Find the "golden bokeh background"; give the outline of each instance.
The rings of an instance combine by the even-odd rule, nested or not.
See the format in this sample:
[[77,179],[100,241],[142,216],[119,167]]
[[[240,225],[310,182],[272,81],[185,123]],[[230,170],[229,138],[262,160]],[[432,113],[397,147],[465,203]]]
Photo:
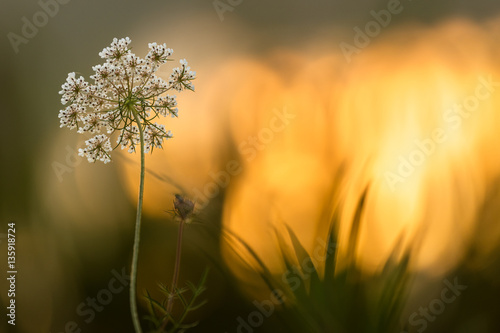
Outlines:
[[[500,152],[500,18],[496,3],[484,1],[473,4],[405,4],[404,11],[348,61],[338,44],[353,41],[353,28],[373,19],[369,11],[383,9],[387,3],[367,0],[354,5],[323,1],[310,6],[297,1],[261,4],[246,2],[225,13],[222,22],[211,2],[195,1],[196,7],[171,1],[133,2],[72,2],[59,6],[59,12],[16,54],[5,38],[1,55],[3,105],[1,224],[16,220],[19,268],[18,321],[16,332],[59,332],[72,319],[86,332],[130,331],[128,319],[128,292],[124,292],[88,325],[74,312],[78,304],[104,287],[114,271],[129,267],[135,207],[139,180],[139,157],[115,150],[111,165],[90,164],[74,154],[87,138],[58,128],[59,88],[68,72],[76,71],[88,78],[91,66],[101,61],[96,54],[115,37],[130,36],[134,52],[143,57],[150,41],[165,42],[174,49],[175,60],[186,58],[197,73],[196,92],[179,94],[179,118],[162,121],[175,137],[148,157],[144,202],[144,228],[139,269],[139,289],[155,290],[157,282],[171,279],[177,227],[168,214],[175,192],[197,199],[197,222],[189,226],[185,236],[181,280],[197,280],[204,267],[215,258],[229,271],[213,271],[209,281],[209,306],[200,311],[200,331],[235,330],[237,311],[246,311],[245,303],[269,294],[256,266],[240,260],[246,250],[219,235],[212,240],[196,224],[207,224],[219,230],[228,229],[243,238],[277,277],[285,271],[275,233],[288,225],[312,256],[319,239],[326,240],[329,226],[321,221],[322,209],[333,188],[339,193],[329,204],[342,206],[339,244],[341,258],[349,256],[347,242],[356,205],[366,186],[369,190],[357,248],[356,264],[366,276],[378,273],[398,245],[413,252],[412,272],[420,276],[407,307],[410,314],[445,276],[469,266],[498,292],[500,275],[492,268],[498,263]],[[3,32],[20,31],[20,18],[41,10],[36,2],[16,3],[5,3]],[[484,318],[478,332],[494,332],[495,327]],[[170,67],[158,73],[168,78]],[[7,298],[3,291],[0,298],[4,306]],[[0,329],[10,330],[3,320]]]

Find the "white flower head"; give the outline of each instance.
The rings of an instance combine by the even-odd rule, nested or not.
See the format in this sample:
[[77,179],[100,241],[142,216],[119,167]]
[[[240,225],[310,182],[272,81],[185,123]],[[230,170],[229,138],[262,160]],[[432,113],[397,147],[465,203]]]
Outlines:
[[122,150],[128,147],[128,152],[130,153],[135,152],[135,147],[140,141],[139,130],[137,126],[129,126],[123,129],[121,134],[117,141],[118,144],[121,144],[121,148]]
[[173,137],[171,131],[166,131],[165,126],[156,123],[146,126],[144,138],[145,142],[145,151],[147,152],[151,151],[155,148],[162,148],[163,139],[168,139]]
[[190,82],[196,78],[196,72],[191,71],[186,59],[180,60],[181,67],[174,68],[169,80],[169,83],[172,88],[180,92],[185,89],[189,90],[194,91],[194,85]]
[[67,127],[71,129],[77,128],[79,122],[83,120],[85,109],[86,108],[75,104],[71,104],[65,109],[60,111],[59,115],[60,121],[60,127]]
[[173,117],[178,117],[178,109],[176,108],[177,104],[176,98],[175,94],[174,96],[167,95],[164,97],[159,97],[156,101],[154,105],[157,110],[157,112],[163,116],[165,116],[169,114]]
[[98,160],[103,161],[105,164],[111,161],[109,153],[112,149],[109,139],[106,135],[102,134],[94,137],[86,141],[87,147],[83,149],[79,149],[79,153],[78,155],[83,157],[87,157],[89,162],[94,162]]
[[118,62],[122,59],[124,55],[128,54],[131,51],[128,47],[131,41],[128,37],[120,39],[114,38],[110,46],[103,49],[99,54],[100,58],[106,59],[112,62]]
[[[75,73],[69,73],[60,93],[62,96],[61,101],[63,105],[70,104],[59,112],[60,127],[77,128],[79,133],[92,133],[97,135],[86,141],[86,148],[79,150],[79,154],[86,157],[89,162],[102,161],[106,163],[110,161],[110,152],[120,145],[122,149],[128,148],[128,152],[133,153],[141,142],[141,132],[143,133],[144,151],[148,152],[156,148],[162,148],[163,140],[171,138],[173,133],[166,130],[164,125],[152,122],[158,118],[167,116],[178,117],[176,96],[166,94],[172,90],[181,91],[185,89],[195,91],[191,81],[195,79],[195,72],[192,72],[184,59],[180,61],[181,66],[173,69],[168,82],[155,75],[159,67],[169,61],[173,51],[164,44],[150,43],[148,53],[144,59],[132,54],[130,46],[131,40],[127,37],[119,39],[114,38],[110,46],[103,49],[98,55],[106,62],[92,67],[94,73],[90,77],[94,84],[89,83],[81,76],[77,78]],[[116,134],[116,146],[112,147],[109,138]]]
[[87,113],[85,117],[83,117],[83,122],[84,126],[79,128],[78,133],[90,132],[91,133],[100,133],[101,131],[101,127],[105,127],[106,125],[106,115],[102,113]]
[[173,54],[173,50],[169,48],[167,48],[165,44],[158,45],[155,41],[154,43],[149,43],[148,45],[150,50],[149,52],[146,56],[146,60],[153,66],[154,70],[156,70],[158,66],[165,63],[169,60],[168,58]]
[[88,89],[89,84],[85,81],[83,77],[76,78],[76,76],[74,72],[69,73],[65,83],[61,86],[62,90],[58,93],[63,95],[61,101],[63,105],[67,104],[69,101],[80,100],[78,101],[84,100]]

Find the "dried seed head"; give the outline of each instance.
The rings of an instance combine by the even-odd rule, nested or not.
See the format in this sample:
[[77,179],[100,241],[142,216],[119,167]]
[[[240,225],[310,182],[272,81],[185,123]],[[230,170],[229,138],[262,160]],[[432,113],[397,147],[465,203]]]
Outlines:
[[187,219],[193,214],[194,210],[195,203],[189,199],[185,198],[178,194],[175,194],[175,198],[173,202],[174,204],[174,209],[176,213],[176,214],[180,216],[182,220],[186,220]]

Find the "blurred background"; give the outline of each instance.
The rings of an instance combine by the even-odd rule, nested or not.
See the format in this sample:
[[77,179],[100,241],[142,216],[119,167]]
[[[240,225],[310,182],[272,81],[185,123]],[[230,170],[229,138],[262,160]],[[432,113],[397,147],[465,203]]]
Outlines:
[[[15,328],[2,319],[1,332],[72,332],[71,321],[83,332],[132,332],[127,287],[89,315],[87,301],[102,294],[112,278],[129,271],[139,176],[138,156],[115,150],[112,164],[90,164],[76,154],[88,137],[59,127],[60,87],[69,72],[91,76],[91,66],[101,63],[98,53],[116,37],[131,37],[133,52],[145,57],[148,42],[165,43],[174,50],[174,60],[186,58],[197,74],[196,91],[179,94],[179,118],[163,121],[175,136],[146,160],[147,172],[138,287],[160,297],[156,283],[171,284],[178,224],[170,216],[175,192],[196,200],[196,223],[186,226],[180,280],[197,282],[206,267],[211,267],[204,296],[209,302],[188,319],[200,323],[192,332],[245,332],[237,318],[246,318],[269,293],[257,266],[245,260],[249,250],[226,240],[221,230],[231,230],[260,257],[267,268],[279,278],[285,269],[274,231],[288,225],[311,256],[331,228],[322,217],[324,205],[341,206],[338,268],[346,267],[350,249],[348,239],[356,206],[365,188],[369,186],[354,261],[366,281],[379,273],[390,256],[405,248],[413,254],[408,273],[413,276],[398,327],[409,332],[500,332],[500,259],[500,149],[500,4],[496,1],[314,1],[120,1],[24,1],[2,0],[0,25],[3,36],[0,52],[1,108],[0,233],[6,234],[9,221],[17,223],[17,319]],[[441,297],[447,281],[467,287],[432,320],[418,311]],[[271,316],[247,332],[284,332],[283,316]],[[7,241],[0,237],[2,277],[7,272]],[[0,281],[2,309],[8,305],[6,278]],[[173,66],[170,62],[158,74],[167,79]],[[141,299],[141,314],[147,314],[147,304]]]

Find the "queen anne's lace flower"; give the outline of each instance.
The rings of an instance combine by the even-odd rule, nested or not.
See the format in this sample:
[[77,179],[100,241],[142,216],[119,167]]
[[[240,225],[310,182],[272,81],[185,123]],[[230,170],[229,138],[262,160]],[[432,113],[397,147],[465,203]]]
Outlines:
[[83,149],[79,149],[79,156],[86,156],[89,162],[95,162],[96,160],[100,160],[106,163],[110,162],[110,157],[109,153],[112,149],[109,139],[106,135],[102,134],[94,137],[86,141],[87,147]]
[[162,142],[164,138],[168,139],[172,137],[171,131],[165,131],[165,126],[155,123],[146,127],[145,132],[145,141],[146,143],[145,148],[145,152],[152,151],[155,147],[162,148]]
[[[163,125],[151,122],[157,117],[170,115],[177,118],[178,114],[176,96],[166,95],[169,90],[181,91],[185,89],[195,91],[191,81],[195,79],[195,72],[191,71],[186,60],[180,60],[180,67],[174,68],[168,82],[155,75],[159,67],[169,60],[174,51],[164,44],[150,43],[148,53],[144,60],[131,52],[130,46],[131,40],[127,37],[120,39],[114,38],[110,46],[103,49],[99,54],[106,62],[92,67],[94,74],[90,76],[94,84],[90,84],[81,76],[77,78],[75,73],[69,73],[60,93],[62,96],[61,103],[68,106],[59,113],[60,127],[77,128],[79,133],[92,133],[97,135],[86,141],[87,147],[79,150],[79,155],[87,157],[89,162],[102,161],[106,163],[110,161],[110,151],[119,146],[131,153],[136,151],[136,145],[140,144],[140,128],[143,132],[145,152],[151,151],[155,148],[162,148],[163,140],[173,136]],[[117,136],[116,146],[112,148],[109,137],[114,134]]]
[[169,83],[172,88],[180,92],[185,89],[189,90],[194,91],[194,86],[190,81],[195,79],[196,72],[190,71],[190,67],[188,65],[186,59],[180,60],[181,65],[180,69],[179,67],[174,68],[169,80]]
[[165,44],[161,45],[157,45],[157,43],[149,43],[148,45],[150,49],[150,50],[146,57],[146,60],[150,61],[155,67],[155,71],[159,65],[163,64],[169,60],[168,57],[169,57],[173,54],[173,50],[169,48],[168,47],[167,49]]
[[120,39],[114,38],[110,46],[103,49],[103,51],[99,53],[100,57],[109,61],[113,63],[119,63],[124,55],[128,54],[130,50],[128,47],[131,41],[128,37]]
[[65,83],[62,85],[62,89],[59,93],[64,96],[62,96],[61,102],[64,106],[67,102],[72,100],[80,102],[84,102],[88,91],[89,84],[80,76],[77,80],[74,71],[73,73],[69,73]]
[[60,127],[64,127],[65,126],[71,129],[77,128],[78,123],[81,122],[84,115],[85,109],[86,108],[76,104],[70,104],[65,110],[61,110],[59,114],[60,122]]
[[173,96],[168,95],[164,97],[159,97],[156,101],[154,105],[158,113],[164,116],[168,115],[169,114],[173,117],[177,117],[178,115],[178,109],[176,108],[177,104],[176,97],[175,95]]
[[121,148],[122,150],[126,148],[128,145],[128,152],[130,153],[135,152],[135,145],[139,144],[140,140],[139,134],[139,130],[137,126],[128,126],[128,127],[123,130],[125,131],[122,131],[123,136],[118,138],[118,143],[121,144]]

